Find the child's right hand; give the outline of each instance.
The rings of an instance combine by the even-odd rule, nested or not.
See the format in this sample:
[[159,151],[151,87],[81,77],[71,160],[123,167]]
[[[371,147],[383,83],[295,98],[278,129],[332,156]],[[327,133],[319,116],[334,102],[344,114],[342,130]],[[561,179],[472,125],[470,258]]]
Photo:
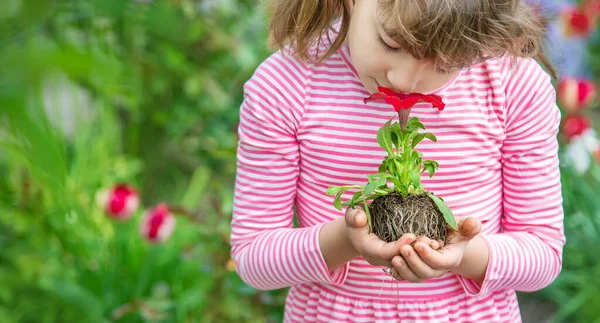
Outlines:
[[361,255],[366,261],[375,266],[383,266],[387,267],[391,266],[391,260],[396,256],[400,255],[400,249],[403,245],[415,243],[416,237],[412,234],[405,234],[398,241],[387,243],[373,233],[369,233],[369,229],[367,223],[367,217],[365,211],[357,205],[354,209],[348,208],[345,214],[346,232],[348,237],[357,253]]

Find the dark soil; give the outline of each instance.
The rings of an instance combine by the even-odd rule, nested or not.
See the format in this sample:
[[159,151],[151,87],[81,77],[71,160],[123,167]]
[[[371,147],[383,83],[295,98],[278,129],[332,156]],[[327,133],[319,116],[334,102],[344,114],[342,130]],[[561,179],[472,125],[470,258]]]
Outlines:
[[399,194],[394,192],[382,197],[375,198],[369,207],[372,219],[373,231],[379,238],[387,242],[395,241],[407,233],[411,233],[418,237],[425,236],[431,239],[446,241],[447,233],[446,223],[442,214],[429,196],[425,194],[419,195],[410,195],[403,197]]

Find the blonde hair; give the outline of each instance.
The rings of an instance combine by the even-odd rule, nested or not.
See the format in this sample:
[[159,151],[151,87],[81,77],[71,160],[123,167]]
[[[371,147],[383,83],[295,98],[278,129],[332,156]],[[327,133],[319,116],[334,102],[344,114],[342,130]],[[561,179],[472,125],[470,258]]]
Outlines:
[[[543,52],[545,30],[541,21],[530,7],[519,0],[368,0],[379,2],[378,12],[380,21],[385,32],[405,50],[418,59],[428,59],[434,61],[438,68],[446,70],[465,68],[490,58],[496,58],[508,55],[515,57],[532,57],[537,59],[555,79],[556,73]],[[281,48],[290,43],[295,54],[302,59],[322,61],[332,55],[342,44],[348,32],[350,16],[350,0],[272,0],[270,32],[270,45]],[[328,39],[331,44],[326,52],[316,57],[310,57],[310,49],[322,39]],[[339,21],[336,39],[330,39],[330,30]]]

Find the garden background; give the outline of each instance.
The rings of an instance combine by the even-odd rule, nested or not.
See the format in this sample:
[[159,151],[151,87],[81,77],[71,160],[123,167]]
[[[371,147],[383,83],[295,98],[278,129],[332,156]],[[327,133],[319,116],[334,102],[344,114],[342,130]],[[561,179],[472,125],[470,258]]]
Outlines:
[[[229,255],[229,227],[235,171],[236,129],[243,84],[270,52],[266,46],[266,10],[257,0],[4,0],[0,10],[0,322],[280,322],[285,291],[260,292],[250,288],[239,279]],[[595,90],[600,80],[600,39],[597,20],[599,1],[576,2],[545,0],[538,11],[548,25],[549,54],[559,70],[558,95],[564,118],[560,138],[567,242],[562,273],[553,285],[540,292],[520,295],[526,321],[535,322],[548,318],[555,322],[600,322],[600,166],[600,145],[594,128],[599,118]],[[165,203],[173,215],[164,212]]]

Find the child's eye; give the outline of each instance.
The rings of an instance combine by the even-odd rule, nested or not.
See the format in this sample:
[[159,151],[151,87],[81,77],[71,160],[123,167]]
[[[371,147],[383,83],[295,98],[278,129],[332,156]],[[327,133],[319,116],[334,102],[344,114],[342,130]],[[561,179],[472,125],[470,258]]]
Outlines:
[[398,48],[392,47],[385,42],[381,36],[378,36],[378,39],[380,44],[386,51],[391,52],[398,52],[402,49]]

